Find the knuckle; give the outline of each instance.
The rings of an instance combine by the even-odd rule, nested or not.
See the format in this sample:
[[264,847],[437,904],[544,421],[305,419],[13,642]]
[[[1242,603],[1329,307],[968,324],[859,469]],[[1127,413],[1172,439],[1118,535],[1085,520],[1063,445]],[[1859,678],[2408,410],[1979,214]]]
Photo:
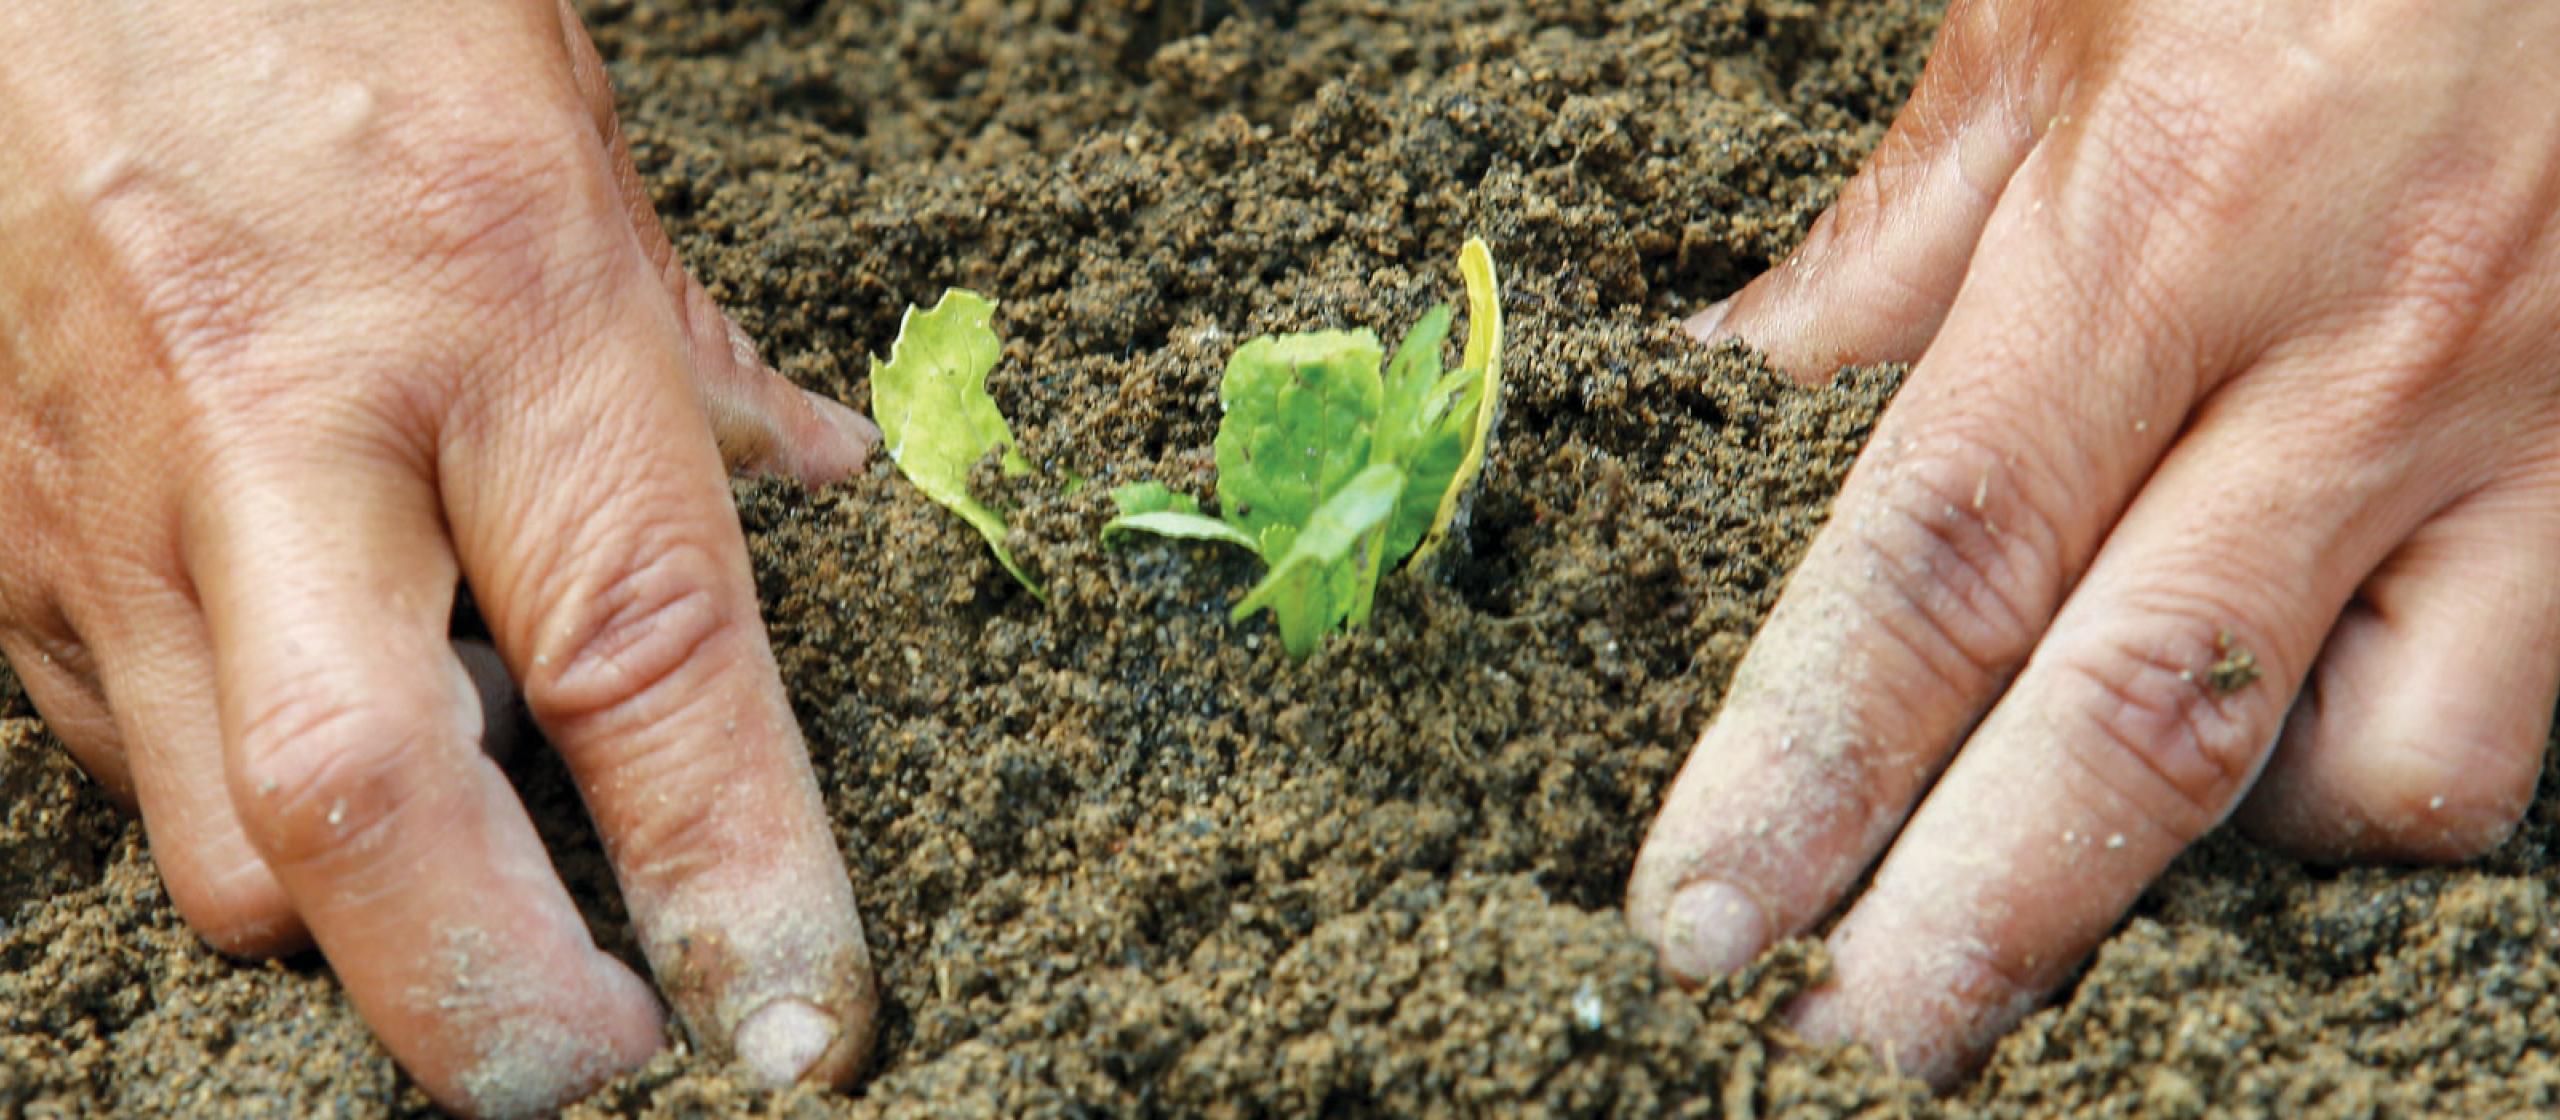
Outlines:
[[2253,232],[2268,226],[2268,210],[2288,201],[2267,189],[2270,151],[2299,150],[2306,142],[2304,133],[2318,120],[2316,99],[2294,93],[2270,98],[2234,98],[2225,84],[2146,81],[2113,82],[2089,109],[2089,119],[2069,127],[2050,192],[2067,203],[2062,210],[2074,260],[2090,273],[2090,287],[2130,303],[2157,297],[2144,285],[2188,288],[2211,270],[2227,267],[2231,245],[2251,242]]
[[661,898],[682,889],[687,883],[738,875],[744,870],[734,858],[747,844],[732,825],[742,819],[719,797],[720,774],[707,773],[717,755],[685,751],[669,741],[648,750],[648,757],[618,759],[627,779],[651,788],[691,790],[693,795],[655,799],[643,810],[619,818],[605,839],[606,851],[626,889],[648,898]]
[[2263,151],[2251,136],[2266,126],[2259,120],[2235,120],[2228,108],[2203,90],[2141,82],[2125,91],[2125,124],[2117,135],[2120,161],[2117,195],[2152,207],[2201,231],[2228,228],[2241,223],[2262,199]]
[[113,270],[134,295],[135,325],[173,375],[183,378],[240,364],[282,311],[286,268],[254,228],[224,219],[159,175],[135,174],[119,179],[96,199],[94,223]]
[[409,239],[407,254],[436,288],[490,311],[558,310],[599,291],[620,240],[611,236],[610,194],[598,182],[603,173],[592,130],[576,113],[537,99],[480,96],[457,104],[443,118],[465,122],[418,129],[404,151],[410,167],[400,234]]
[[2463,391],[2466,352],[2482,343],[2482,328],[2500,302],[2500,287],[2513,278],[2517,248],[2513,234],[2523,224],[2488,214],[2499,206],[2481,199],[2474,214],[2452,213],[2465,207],[2453,202],[2417,207],[2422,216],[2387,242],[2383,255],[2390,270],[2378,299],[2356,308],[2356,320],[2345,324],[2360,352],[2376,355],[2382,364],[2363,398],[2380,419],[2404,427],[2449,389]]
[[2274,703],[2276,690],[2257,683],[2254,648],[2205,618],[2172,611],[2134,630],[2102,638],[2093,648],[2068,651],[2056,660],[2064,720],[2058,745],[2082,771],[2185,844],[2200,838],[2229,812],[2264,760],[2281,716]]
[[2031,498],[2031,482],[2017,466],[1967,440],[1955,451],[1923,454],[1879,467],[1879,488],[1849,522],[1851,544],[1861,553],[1869,587],[1886,601],[1872,615],[1950,684],[1967,690],[2010,673],[2059,599],[2060,573],[2055,530]]
[[556,604],[535,637],[533,658],[522,684],[528,708],[545,726],[557,729],[603,721],[645,722],[682,705],[687,688],[714,669],[699,655],[753,625],[753,617],[734,608],[718,591],[726,586],[722,567],[710,547],[689,534],[675,533],[664,539],[622,547],[602,569],[550,600]]
[[426,720],[403,718],[396,706],[308,687],[293,689],[256,707],[239,727],[232,779],[244,826],[255,845],[270,862],[287,865],[309,863],[337,854],[365,851],[424,791],[411,777],[424,750],[433,749]]
[[2513,276],[2516,259],[2522,248],[2515,233],[2529,222],[2482,198],[2467,203],[2450,200],[2424,208],[2424,216],[2400,237],[2401,245],[2389,254],[2398,274],[2391,279],[2400,298],[2393,303],[2409,342],[2422,352],[2448,356],[2471,337],[2497,297],[2499,285]]

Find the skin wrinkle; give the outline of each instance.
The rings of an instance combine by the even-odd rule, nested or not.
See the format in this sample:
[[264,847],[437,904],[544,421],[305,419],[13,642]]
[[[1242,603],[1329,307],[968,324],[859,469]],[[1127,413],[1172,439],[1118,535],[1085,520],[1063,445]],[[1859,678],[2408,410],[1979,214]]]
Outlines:
[[2218,698],[2201,680],[2211,661],[2211,640],[2199,645],[2190,629],[2154,647],[2141,638],[2113,642],[2092,654],[2074,649],[2056,657],[2052,671],[2063,674],[2059,701],[2079,718],[2063,725],[2059,741],[2071,748],[2063,755],[2112,788],[2144,787],[2171,797],[2131,796],[2154,816],[2170,810],[2172,831],[2188,842],[2198,838],[2225,814],[2253,768],[2252,750],[2264,736],[2251,734],[2254,726],[2276,722],[2263,699],[2274,689],[2254,687]]
[[[1864,572],[1886,601],[1869,608],[1909,655],[1955,695],[1974,691],[1982,681],[2006,678],[2022,654],[2005,638],[2035,619],[2049,616],[2061,594],[2043,574],[2050,552],[2004,532],[1987,510],[1948,500],[1947,469],[1907,458],[1879,468],[1878,487],[1892,497],[1859,507],[1849,539],[1866,557]],[[1975,492],[1988,500],[1989,474],[1975,473]],[[1955,471],[1988,471],[1953,459]]]
[[[1966,655],[1978,684],[1952,680],[1935,651],[1938,639],[1909,637],[1890,620],[1916,614],[1933,634],[1932,608],[1898,599],[1880,613],[1862,603],[1873,593],[1864,590],[1785,603],[1767,629],[1792,635],[1792,642],[1761,642],[1737,674],[1728,702],[1729,710],[1757,711],[1774,702],[1780,710],[1755,736],[1778,741],[1778,758],[1758,760],[1799,777],[1780,788],[1788,801],[1747,816],[1741,828],[1755,845],[1738,853],[1720,845],[1721,863],[1694,864],[1672,876],[1674,886],[1707,878],[1727,882],[1756,896],[1780,933],[1804,925],[1843,894],[1857,876],[1857,863],[1836,860],[1813,889],[1772,896],[1756,884],[1788,879],[1788,870],[1754,857],[1751,851],[1792,852],[1814,843],[1844,846],[1863,853],[1880,852],[1901,825],[1909,799],[1928,785],[1944,755],[1919,746],[1895,746],[1857,729],[1874,721],[1844,722],[1835,704],[1795,694],[1790,686],[1852,663],[1850,651],[1876,648],[1875,632],[1959,695],[2005,679],[2009,669]],[[1863,525],[1874,507],[1861,507],[1851,538],[1887,554],[1940,552],[1938,538],[1927,538],[1918,546],[1882,547],[1879,532]],[[1888,478],[1907,471],[1921,449],[1896,448],[1889,441],[1869,454],[1901,453],[1871,466],[1876,474]],[[1968,617],[1959,606],[1940,606],[1934,618]],[[2016,540],[1988,533],[1989,547],[2015,547]],[[1980,715],[1978,707],[1960,717],[1968,725]],[[1984,516],[1967,509],[1957,517]],[[1878,586],[1871,571],[1867,587]]]
[[654,694],[683,687],[682,675],[705,649],[735,640],[737,623],[703,586],[706,574],[718,571],[718,563],[695,544],[678,538],[678,543],[625,545],[644,559],[610,568],[550,598],[558,606],[540,627],[531,672],[524,679],[525,694],[536,717],[549,725],[645,719]]

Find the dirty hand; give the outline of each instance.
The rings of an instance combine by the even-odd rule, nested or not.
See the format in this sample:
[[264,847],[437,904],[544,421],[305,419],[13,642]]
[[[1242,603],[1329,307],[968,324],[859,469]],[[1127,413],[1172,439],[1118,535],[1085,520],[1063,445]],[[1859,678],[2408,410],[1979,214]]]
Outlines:
[[529,708],[569,764],[604,839],[650,962],[696,1042],[775,1081],[847,1079],[867,1049],[877,999],[849,886],[763,631],[722,463],[825,480],[859,468],[877,433],[845,408],[807,397],[767,370],[674,258],[622,149],[600,63],[573,15],[545,0],[379,6],[268,0],[164,4],[0,2],[0,480],[0,645],[50,724],[97,780],[140,808],[172,898],[191,925],[225,951],[264,956],[316,941],[385,1045],[441,1103],[476,1114],[536,1112],[645,1059],[662,1044],[662,1013],[646,982],[596,948],[505,777],[481,750],[482,710],[447,633],[458,581],[466,579]]
[[1911,1072],[1946,1084],[2068,976],[2179,852],[2233,813],[2261,840],[2318,859],[2457,860],[2497,844],[2529,804],[2560,678],[2560,237],[2560,6],[2491,3],[1959,0],[1916,94],[1866,169],[1788,261],[1691,326],[1705,338],[1742,338],[1806,377],[1848,362],[1917,361],[1672,789],[1633,872],[1627,914],[1677,975],[1711,977],[1849,904],[1828,938],[1836,976],[1794,1009],[1810,1035],[1867,1039]]

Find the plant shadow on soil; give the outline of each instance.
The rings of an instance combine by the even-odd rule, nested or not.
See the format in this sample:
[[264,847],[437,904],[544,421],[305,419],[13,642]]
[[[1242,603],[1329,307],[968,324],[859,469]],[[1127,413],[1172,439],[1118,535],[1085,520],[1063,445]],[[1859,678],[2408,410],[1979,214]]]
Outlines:
[[[1931,6],[1752,0],[1186,0],[693,3],[600,0],[585,7],[623,96],[638,159],[686,259],[794,379],[864,405],[864,353],[884,349],[902,308],[964,285],[1004,300],[1005,359],[991,385],[1041,473],[989,487],[1054,601],[1045,608],[1008,582],[976,537],[881,466],[823,494],[749,483],[737,490],[777,651],[853,870],[888,1002],[876,1074],[855,1096],[751,1093],[716,1065],[670,1052],[578,1106],[578,1115],[1170,1115],[1544,1113],[1631,1115],[2498,1115],[2560,1107],[2551,854],[2560,821],[2550,779],[2524,830],[2491,858],[2461,869],[2313,872],[2218,836],[2178,863],[2070,991],[2008,1038],[1980,1078],[1936,1101],[1869,1053],[1797,1045],[1776,1010],[1822,974],[1819,950],[1794,943],[1699,996],[1666,985],[1613,908],[1651,809],[1899,377],[1885,368],[1810,390],[1774,378],[1739,350],[1701,351],[1669,324],[1765,267],[1801,236],[1911,87],[1936,20]],[[1218,373],[1236,342],[1265,332],[1367,324],[1392,337],[1458,288],[1453,256],[1466,234],[1486,235],[1506,272],[1511,384],[1503,430],[1462,542],[1443,571],[1389,581],[1372,627],[1292,666],[1263,622],[1227,622],[1249,564],[1205,545],[1097,543],[1109,485],[1147,478],[1206,495]],[[11,684],[0,742],[0,1111],[402,1116],[427,1112],[314,961],[237,966],[203,949],[169,910],[140,837],[65,762]],[[602,941],[633,957],[604,864],[557,767],[536,759],[519,777]]]

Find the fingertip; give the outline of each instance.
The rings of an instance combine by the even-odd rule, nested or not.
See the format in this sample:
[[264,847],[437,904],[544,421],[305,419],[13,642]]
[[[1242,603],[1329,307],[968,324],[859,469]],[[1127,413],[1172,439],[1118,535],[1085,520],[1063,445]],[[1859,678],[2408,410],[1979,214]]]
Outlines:
[[1798,997],[1785,1011],[1786,1022],[1805,1041],[1820,1044],[1863,1043],[1896,1073],[1922,1081],[1938,1091],[1948,1091],[1979,1066],[2005,1032],[2042,1001],[2045,987],[1997,967],[1988,945],[1961,937],[1949,938],[1945,929],[1871,911],[1850,914],[1827,940],[1833,971],[1829,980]]
[[1733,298],[1729,297],[1711,304],[1683,322],[1682,329],[1694,340],[1701,344],[1711,346],[1723,341],[1728,337],[1721,329],[1732,308]]
[[[2537,787],[2540,739],[2527,749],[2450,732],[2431,738],[2348,738],[2305,747],[2291,730],[2281,751],[2295,752],[2295,760],[2280,768],[2274,766],[2233,818],[2255,843],[2310,863],[2454,864],[2484,856],[2510,838],[2528,813]],[[2304,760],[2323,751],[2331,757]]]
[[2308,687],[2289,713],[2276,751],[2234,819],[2253,840],[2311,862],[2453,863],[2481,856],[2508,840],[2532,806],[2553,721],[2551,697],[2560,690],[2560,603],[2541,578],[2560,527],[2513,504],[2526,496],[2490,491],[2420,527],[2364,585],[2322,647]]
[[163,861],[163,877],[173,905],[192,930],[217,952],[239,959],[258,960],[292,955],[311,947],[310,935],[274,874],[251,853],[241,852],[246,861],[219,867],[190,866],[186,861]]
[[752,339],[714,305],[689,277],[684,281],[689,330],[697,339],[716,329],[727,340],[725,352],[710,353],[697,343],[693,373],[725,464],[736,473],[785,475],[813,488],[835,483],[863,471],[882,437],[877,425],[857,411],[823,394],[799,388],[765,363]]
[[812,881],[801,871],[785,871],[779,880],[706,885],[680,898],[639,898],[637,907],[663,987],[696,1043],[715,1056],[731,1057],[768,1088],[800,1083],[835,1087],[849,1083],[867,1064],[876,1032],[878,989],[846,878]]
[[836,1018],[841,1025],[828,1049],[800,1072],[799,1080],[809,1084],[840,1088],[850,1086],[871,1063],[879,1022],[879,989],[857,919],[852,950],[830,985]]
[[2043,114],[1996,82],[2032,53],[2004,40],[1996,49],[1958,47],[1973,32],[1951,19],[1950,32],[1884,140],[1791,252],[1732,299],[1709,308],[1686,324],[1692,336],[1711,345],[1740,337],[1799,382],[1820,382],[1845,365],[1918,360],[1945,323],[2008,184],[2035,146]]
[[1770,924],[1764,909],[1743,891],[1723,882],[1708,880],[1689,884],[1676,891],[1664,908],[1661,928],[1656,932],[1664,966],[1686,983],[1694,984],[1738,971],[1752,962],[1770,941]]
[[883,434],[874,422],[857,411],[824,394],[803,390],[804,394],[819,417],[836,436],[829,454],[809,472],[809,480],[816,484],[830,483],[857,474],[866,467],[882,440]]
[[[447,996],[457,1015],[478,1012],[487,1020],[471,1026],[479,1041],[451,1069],[411,1069],[438,1102],[465,1116],[500,1118],[552,1115],[616,1077],[643,1065],[664,1046],[664,1015],[646,982],[611,958],[598,952],[586,963],[591,974],[583,986],[604,996],[600,1004],[580,1009],[587,1014],[571,1016],[493,997],[482,1004]],[[481,976],[483,985],[530,992],[540,982],[506,985]],[[386,1035],[385,1044],[403,1050],[400,1040]]]
[[1902,349],[1878,346],[1860,336],[1867,319],[1838,320],[1838,316],[1858,312],[1815,306],[1821,293],[1804,270],[1810,267],[1799,255],[1731,297],[1704,308],[1682,324],[1683,332],[1699,343],[1711,347],[1737,341],[1747,346],[1772,368],[1804,385],[1820,385],[1848,364],[1913,357]]

